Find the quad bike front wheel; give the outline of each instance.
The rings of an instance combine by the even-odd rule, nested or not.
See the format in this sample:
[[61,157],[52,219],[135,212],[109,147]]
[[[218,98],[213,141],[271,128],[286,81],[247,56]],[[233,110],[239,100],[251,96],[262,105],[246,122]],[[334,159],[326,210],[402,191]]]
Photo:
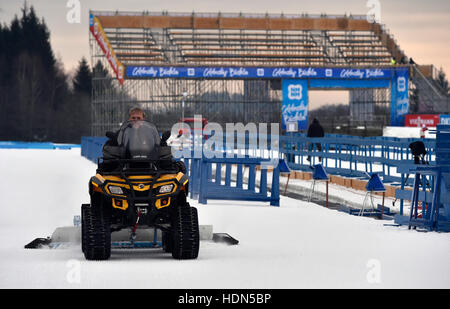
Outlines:
[[188,203],[185,204],[187,205],[177,208],[173,224],[172,245],[172,257],[176,259],[195,259],[198,257],[199,247],[199,229],[197,209],[193,207],[190,207]]
[[89,260],[104,260],[109,259],[111,252],[111,232],[108,211],[102,207],[101,195],[95,194],[91,197],[91,205],[82,205],[82,249],[86,259]]

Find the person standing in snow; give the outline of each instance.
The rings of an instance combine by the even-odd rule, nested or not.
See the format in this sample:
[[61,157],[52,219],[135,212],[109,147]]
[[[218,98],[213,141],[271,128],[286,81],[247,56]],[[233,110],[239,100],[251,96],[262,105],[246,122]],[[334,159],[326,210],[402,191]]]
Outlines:
[[[308,128],[307,135],[307,137],[312,138],[320,138],[325,136],[323,127],[319,123],[318,119],[314,118],[312,122]],[[316,147],[318,151],[322,151],[322,148],[320,143],[315,143]],[[313,151],[314,143],[310,143],[308,149],[309,147],[309,151]],[[309,161],[312,159],[308,155],[307,160]],[[322,159],[321,157],[320,157],[319,158],[320,163]]]

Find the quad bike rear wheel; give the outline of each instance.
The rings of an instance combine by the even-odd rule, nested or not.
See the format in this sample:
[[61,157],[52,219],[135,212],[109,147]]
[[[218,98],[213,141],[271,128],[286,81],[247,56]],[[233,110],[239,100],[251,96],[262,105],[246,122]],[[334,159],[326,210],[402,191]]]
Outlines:
[[82,207],[82,249],[86,259],[89,260],[105,260],[109,259],[111,251],[111,236],[109,212],[103,207],[102,198],[100,194],[94,194],[91,198],[91,205],[89,206]]
[[173,241],[172,246],[172,257],[176,259],[195,259],[198,257],[199,247],[199,230],[197,209],[193,207],[190,207],[187,202],[186,205],[178,207],[175,214],[172,237]]

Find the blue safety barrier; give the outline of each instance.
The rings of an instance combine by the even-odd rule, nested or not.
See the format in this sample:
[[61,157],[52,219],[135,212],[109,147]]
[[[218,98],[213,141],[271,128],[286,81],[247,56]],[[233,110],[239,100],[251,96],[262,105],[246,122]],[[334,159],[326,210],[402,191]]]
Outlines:
[[[396,168],[408,162],[414,163],[413,157],[408,146],[419,139],[413,138],[378,137],[363,137],[331,134],[327,134],[322,138],[308,138],[305,134],[291,133],[281,136],[265,136],[262,144],[267,146],[265,153],[256,147],[261,144],[260,136],[253,134],[240,134],[234,133],[232,137],[223,134],[222,145],[214,149],[218,151],[228,152],[239,148],[239,153],[250,157],[271,158],[284,158],[292,170],[309,171],[311,166],[321,163],[330,174],[352,177],[365,177],[369,173],[376,172],[385,183],[398,182],[404,181],[404,175],[395,174]],[[420,139],[424,143],[427,151],[426,160],[433,161],[435,156],[436,139]],[[230,149],[228,143],[228,139],[232,141]],[[407,185],[412,185],[413,181],[409,180]],[[309,157],[310,161],[305,160]]]
[[[308,138],[306,134],[296,133],[288,133],[282,136],[268,136],[264,139],[267,151],[264,153],[257,148],[260,141],[260,136],[253,134],[235,134],[230,139],[233,148],[230,149],[227,143],[229,137],[223,134],[223,140],[220,151],[229,152],[233,149],[239,149],[239,153],[250,157],[275,158],[284,158],[292,170],[309,171],[311,166],[321,163],[330,174],[352,177],[364,177],[368,174],[376,172],[385,183],[398,182],[403,182],[405,175],[395,174],[396,168],[408,162],[412,164],[414,160],[409,147],[410,143],[420,140],[424,142],[427,152],[425,159],[429,161],[434,161],[436,143],[435,139],[400,138],[390,137],[363,137],[331,134],[327,134],[322,138]],[[412,185],[413,181],[409,180],[407,185]],[[272,139],[276,140],[273,144]],[[310,161],[305,160],[309,157]],[[274,144],[276,148],[272,148]]]
[[107,139],[106,137],[82,137],[81,140],[81,155],[85,157],[91,161],[95,163],[97,163],[97,159],[102,156],[102,149],[104,144],[106,143]]
[[182,161],[184,161],[186,167],[187,173],[189,180],[189,190],[190,198],[193,199],[197,199],[200,191],[200,175],[201,163],[201,159],[189,158],[183,158]]
[[82,146],[78,144],[63,144],[47,142],[24,142],[4,141],[0,141],[0,149],[66,149],[79,148]]
[[[390,182],[402,182],[402,175],[394,175],[393,170],[408,161],[413,162],[413,158],[409,148],[410,143],[419,140],[412,138],[372,137],[362,137],[327,134],[322,138],[309,138],[304,134],[289,134],[285,136],[280,136],[280,151],[285,158],[292,169],[297,170],[308,171],[311,165],[315,165],[319,160],[330,174],[352,177],[364,177],[369,173],[377,172],[385,183]],[[427,150],[426,160],[431,161],[435,153],[436,141],[433,139],[422,139]],[[310,161],[304,160],[309,157]],[[320,144],[320,150],[317,144]],[[412,184],[411,180],[408,184]]]
[[[198,197],[199,203],[206,204],[208,199],[225,200],[254,201],[269,202],[271,206],[279,206],[279,180],[280,168],[277,163],[272,172],[272,182],[270,188],[270,195],[268,195],[269,187],[267,180],[268,172],[264,163],[270,164],[270,159],[248,158],[216,158],[210,159],[204,158],[200,160],[200,179]],[[245,167],[248,167],[248,185],[244,189],[243,180]],[[236,166],[236,181],[234,186],[231,182],[232,166]],[[261,167],[259,178],[259,189],[256,188],[257,175],[256,170],[257,165]],[[225,180],[222,182],[222,167],[225,166]],[[214,178],[211,172],[215,164],[215,175]]]
[[414,183],[412,192],[401,191],[395,196],[399,198],[411,200],[411,206],[409,216],[403,216],[403,209],[401,209],[401,214],[395,217],[395,222],[402,225],[408,225],[409,228],[423,228],[431,230],[444,231],[450,232],[450,133],[450,125],[437,125],[436,152],[436,165],[404,165],[399,168],[399,172],[407,174],[415,174]]

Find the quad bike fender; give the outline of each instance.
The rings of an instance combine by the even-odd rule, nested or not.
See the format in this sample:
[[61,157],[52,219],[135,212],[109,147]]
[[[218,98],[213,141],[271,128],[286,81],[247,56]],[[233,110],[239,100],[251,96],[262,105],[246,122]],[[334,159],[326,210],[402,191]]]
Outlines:
[[97,174],[91,178],[89,182],[89,193],[92,194],[92,192],[98,192],[102,193],[102,191],[101,186],[104,184],[105,180],[100,174]]
[[183,174],[185,173],[179,172],[176,177],[177,181],[183,186],[184,186],[188,183],[189,179],[188,179],[187,175]]

